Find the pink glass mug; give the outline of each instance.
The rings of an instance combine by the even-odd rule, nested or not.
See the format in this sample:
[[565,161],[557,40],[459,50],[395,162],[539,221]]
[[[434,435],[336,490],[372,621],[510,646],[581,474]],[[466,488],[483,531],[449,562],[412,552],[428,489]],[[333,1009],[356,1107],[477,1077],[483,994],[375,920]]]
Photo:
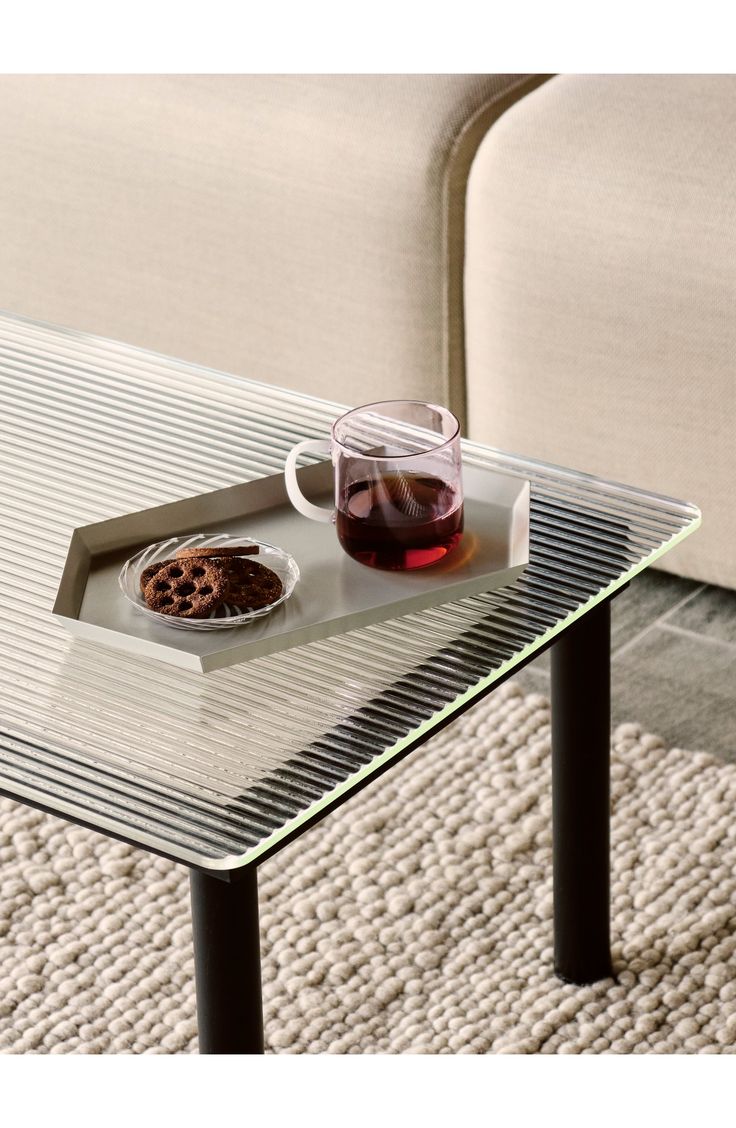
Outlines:
[[[287,457],[285,467],[286,492],[295,508],[306,517],[323,522],[334,521],[341,546],[355,560],[374,567],[395,570],[408,570],[426,567],[444,558],[460,541],[463,528],[463,500],[459,422],[448,409],[428,402],[399,400],[379,402],[351,410],[334,422],[330,439],[309,439],[296,444]],[[301,494],[296,475],[297,459],[302,452],[330,454],[334,468],[335,510],[316,506]]]

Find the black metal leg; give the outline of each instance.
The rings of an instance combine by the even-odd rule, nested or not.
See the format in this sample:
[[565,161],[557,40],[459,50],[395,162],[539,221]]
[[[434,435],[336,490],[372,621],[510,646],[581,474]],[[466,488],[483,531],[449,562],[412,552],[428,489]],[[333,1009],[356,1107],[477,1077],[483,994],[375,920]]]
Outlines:
[[610,604],[608,600],[582,617],[560,637],[551,650],[553,811],[554,924],[554,950],[555,972],[564,980],[579,984],[591,983],[612,975],[609,928],[610,902]]
[[237,882],[228,882],[193,869],[190,873],[199,1044],[200,1054],[251,1054],[264,1053],[257,878],[256,866],[250,866]]

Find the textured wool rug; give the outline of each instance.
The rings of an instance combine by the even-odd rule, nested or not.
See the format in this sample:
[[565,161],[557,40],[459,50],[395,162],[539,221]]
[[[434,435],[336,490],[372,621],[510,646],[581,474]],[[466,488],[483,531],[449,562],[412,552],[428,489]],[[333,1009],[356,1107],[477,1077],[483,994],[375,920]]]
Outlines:
[[[702,753],[670,749],[632,723],[619,727],[613,739],[613,951],[617,977],[586,988],[562,984],[552,974],[549,705],[511,685],[501,688],[260,870],[266,1039],[274,1052],[579,1053],[735,1053],[736,1034],[736,769]],[[0,1051],[7,1053],[177,1053],[197,1050],[187,875],[184,868],[0,799]]]

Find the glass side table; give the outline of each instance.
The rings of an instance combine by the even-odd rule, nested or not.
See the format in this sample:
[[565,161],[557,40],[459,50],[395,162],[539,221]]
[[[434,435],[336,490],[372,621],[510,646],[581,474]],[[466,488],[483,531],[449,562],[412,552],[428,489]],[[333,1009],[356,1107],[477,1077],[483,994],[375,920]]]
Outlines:
[[182,863],[190,868],[200,1050],[208,1053],[263,1051],[256,866],[404,756],[552,642],[555,971],[564,979],[583,984],[609,975],[609,686],[610,600],[629,580],[697,528],[701,517],[694,506],[464,441],[463,459],[531,480],[531,560],[524,574],[505,589],[444,605],[204,676],[72,640],[49,614],[73,527],[282,470],[285,454],[301,438],[322,436],[343,407],[98,338],[0,314],[2,518],[4,572],[0,620],[5,666],[0,708],[0,793]]

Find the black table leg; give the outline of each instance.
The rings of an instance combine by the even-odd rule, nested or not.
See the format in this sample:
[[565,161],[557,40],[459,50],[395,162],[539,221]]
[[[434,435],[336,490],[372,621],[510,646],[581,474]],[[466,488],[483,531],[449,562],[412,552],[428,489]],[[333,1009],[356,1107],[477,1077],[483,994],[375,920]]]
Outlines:
[[606,600],[563,633],[551,650],[554,913],[554,970],[563,980],[579,984],[591,983],[612,975],[610,945],[610,600]]
[[256,866],[249,866],[238,881],[232,883],[193,869],[190,873],[199,1044],[200,1054],[255,1054],[264,1052],[262,1006],[257,876]]

